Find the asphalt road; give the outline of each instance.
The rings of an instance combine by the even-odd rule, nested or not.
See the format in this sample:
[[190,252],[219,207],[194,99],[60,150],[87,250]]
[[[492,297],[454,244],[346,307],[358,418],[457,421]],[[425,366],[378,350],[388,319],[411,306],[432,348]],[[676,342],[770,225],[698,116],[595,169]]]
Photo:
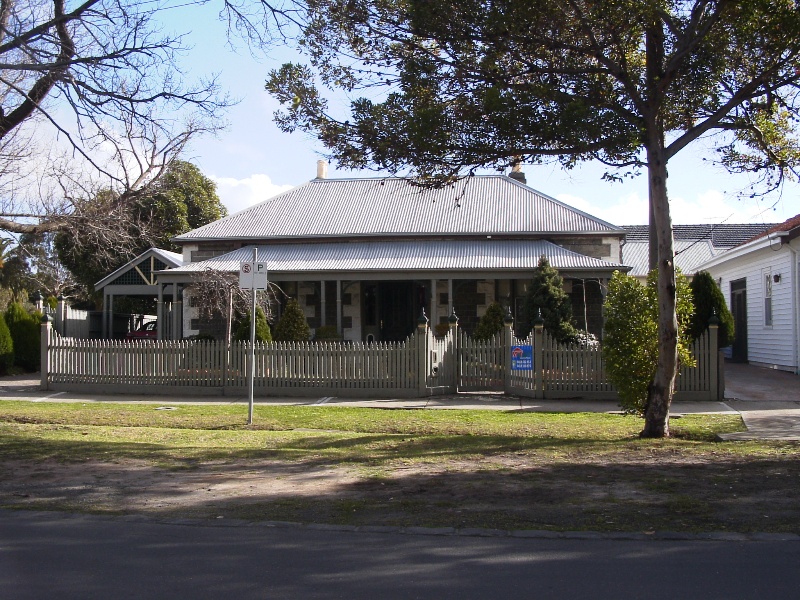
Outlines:
[[305,528],[239,527],[186,525],[81,516],[0,510],[0,597],[4,599],[125,599],[132,598],[207,599],[438,599],[516,598],[557,599],[759,599],[800,597],[800,544],[796,541],[697,541],[557,540],[418,535],[309,530]]

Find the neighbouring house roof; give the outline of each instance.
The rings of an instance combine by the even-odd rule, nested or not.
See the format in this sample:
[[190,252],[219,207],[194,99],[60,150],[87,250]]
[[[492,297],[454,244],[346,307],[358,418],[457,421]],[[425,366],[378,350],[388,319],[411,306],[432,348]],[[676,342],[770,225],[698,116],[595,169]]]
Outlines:
[[[259,261],[266,261],[269,273],[342,273],[442,271],[468,273],[531,270],[536,267],[541,256],[547,256],[551,265],[562,271],[611,272],[615,270],[627,270],[626,266],[585,256],[543,240],[445,240],[415,241],[363,241],[347,243],[275,244],[258,246]],[[240,262],[252,261],[253,249],[252,245],[202,262],[190,263],[163,274],[168,276],[198,273],[208,269],[239,272]]]
[[[183,258],[181,254],[156,248],[150,248],[96,283],[94,287],[98,291],[109,285],[115,284],[130,285],[155,285],[154,274],[166,268],[174,268],[183,266]],[[139,267],[144,264],[143,268]]]
[[[673,225],[673,236],[675,241],[691,241],[706,240],[715,248],[732,248],[763,234],[776,224],[771,224],[714,224],[692,225]],[[649,226],[645,225],[622,226],[626,233],[626,242],[647,242],[649,238]]]
[[783,232],[791,232],[792,230],[800,228],[800,213],[782,223],[769,226],[769,228],[745,241],[750,242],[770,235],[771,234]]
[[310,239],[374,237],[411,237],[489,235],[555,235],[590,234],[623,235],[623,229],[582,212],[532,189],[503,175],[470,177],[446,188],[433,190],[416,187],[410,179],[396,178],[341,179],[316,179],[230,216],[176,237],[178,243],[190,243],[194,241]]
[[[715,249],[709,241],[705,240],[696,241],[679,239],[674,241],[675,264],[685,275],[691,276],[698,271],[697,267],[723,251],[722,249]],[[646,277],[649,271],[649,243],[640,241],[626,241],[622,248],[623,263],[631,267],[630,275],[638,277]]]
[[723,264],[730,260],[745,256],[752,252],[758,251],[768,248],[775,250],[775,245],[779,248],[786,237],[790,240],[800,234],[800,214],[779,224],[770,225],[767,229],[737,246],[720,253],[706,261],[701,267],[705,269]]

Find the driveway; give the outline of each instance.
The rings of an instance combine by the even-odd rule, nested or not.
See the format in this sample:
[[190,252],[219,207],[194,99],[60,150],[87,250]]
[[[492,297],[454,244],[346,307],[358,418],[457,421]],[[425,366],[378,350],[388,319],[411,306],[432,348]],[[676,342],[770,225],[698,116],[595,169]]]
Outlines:
[[788,372],[737,363],[725,363],[725,378],[726,382],[725,395],[726,404],[741,414],[749,431],[722,436],[725,440],[769,439],[789,441],[800,441],[800,376]]

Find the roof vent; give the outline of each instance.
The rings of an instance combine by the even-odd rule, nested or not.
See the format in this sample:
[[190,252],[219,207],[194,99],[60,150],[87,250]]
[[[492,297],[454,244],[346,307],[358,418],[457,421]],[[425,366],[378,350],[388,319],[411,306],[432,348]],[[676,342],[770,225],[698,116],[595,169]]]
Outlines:
[[508,176],[513,179],[523,184],[526,184],[526,177],[523,171],[522,171],[520,163],[517,163],[512,166],[512,169]]
[[317,160],[317,172],[316,179],[327,179],[327,173],[328,165],[327,161],[323,160]]

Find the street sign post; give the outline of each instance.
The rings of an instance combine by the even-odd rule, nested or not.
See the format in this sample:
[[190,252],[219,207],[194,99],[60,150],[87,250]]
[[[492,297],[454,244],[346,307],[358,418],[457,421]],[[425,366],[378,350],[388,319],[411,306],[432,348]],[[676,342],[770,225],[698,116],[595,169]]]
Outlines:
[[[240,265],[239,280],[239,287],[243,289],[267,290],[267,262],[259,262],[255,259],[250,262],[241,261]],[[254,250],[254,257],[257,256],[257,250]]]
[[254,349],[255,341],[257,294],[258,290],[267,290],[267,262],[258,262],[258,250],[254,247],[252,262],[240,262],[239,283],[241,289],[250,289],[251,295],[250,343],[248,355],[248,425],[252,424],[253,420],[254,404],[255,353]]

